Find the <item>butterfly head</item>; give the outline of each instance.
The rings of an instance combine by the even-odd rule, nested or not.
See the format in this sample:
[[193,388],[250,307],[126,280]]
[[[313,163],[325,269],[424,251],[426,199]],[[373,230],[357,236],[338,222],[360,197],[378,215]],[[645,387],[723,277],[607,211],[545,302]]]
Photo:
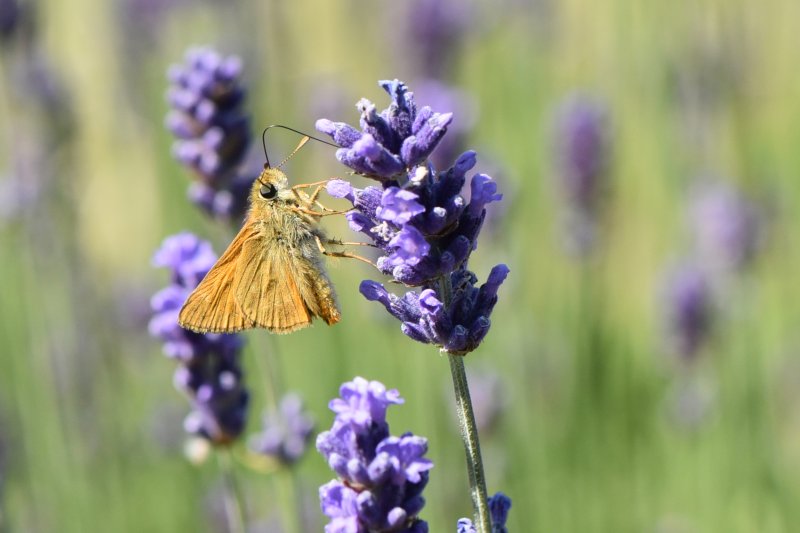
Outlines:
[[285,174],[280,170],[276,168],[266,167],[255,181],[252,187],[250,196],[252,205],[275,205],[279,202],[291,199],[293,195],[288,185],[288,180]]

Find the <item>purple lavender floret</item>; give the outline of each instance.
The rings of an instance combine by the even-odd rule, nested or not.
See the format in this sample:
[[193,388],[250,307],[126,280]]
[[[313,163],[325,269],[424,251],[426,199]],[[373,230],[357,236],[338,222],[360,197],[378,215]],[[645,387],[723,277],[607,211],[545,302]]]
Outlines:
[[457,533],[478,533],[471,519],[467,518],[462,518],[457,521]]
[[273,458],[286,465],[290,465],[298,461],[304,454],[313,435],[314,423],[306,411],[301,397],[296,394],[289,393],[282,398],[277,409],[273,409],[264,416],[262,431],[251,439],[251,448],[257,453]]
[[[512,505],[511,499],[502,492],[498,492],[488,500],[489,509],[492,525],[492,533],[509,533],[506,524],[509,511]],[[471,520],[467,518],[460,518],[457,523],[457,533],[476,533],[477,530]]]
[[[330,181],[326,189],[331,196],[347,199],[355,208],[346,216],[352,230],[365,234],[383,252],[376,262],[378,269],[406,286],[419,287],[421,292],[411,292],[402,298],[391,295],[377,283],[365,280],[360,291],[369,299],[382,302],[389,312],[401,320],[403,332],[417,341],[436,344],[451,353],[465,354],[476,348],[488,332],[489,316],[496,300],[497,289],[509,272],[505,264],[495,267],[488,282],[481,289],[475,288],[476,276],[465,268],[469,256],[476,248],[488,204],[502,199],[493,180],[485,174],[467,175],[478,161],[475,152],[468,151],[459,156],[449,169],[439,172],[427,159],[443,137],[452,119],[452,113],[436,113],[428,107],[418,108],[413,95],[401,81],[394,80],[379,82],[391,97],[391,105],[379,113],[371,102],[362,99],[358,106],[361,111],[360,131],[343,123],[335,123],[324,119],[317,122],[317,129],[330,135],[343,147],[337,154],[339,160],[364,176],[377,180],[381,185],[360,188],[340,179]],[[441,305],[435,311],[419,304],[436,300]],[[471,195],[468,203],[461,194],[468,182]]]
[[428,472],[434,465],[424,456],[427,451],[427,439],[407,433],[399,437],[390,435],[385,416],[389,405],[404,403],[396,390],[388,390],[379,382],[357,377],[340,388],[340,398],[332,400],[329,406],[336,415],[332,428],[317,437],[317,448],[340,478],[320,487],[320,497],[323,513],[331,519],[325,529],[326,533],[342,532],[355,533],[387,532],[422,533],[428,530],[426,522],[417,518],[425,503],[421,494],[428,481]]
[[243,375],[240,363],[240,354],[243,343],[240,335],[200,334],[185,330],[178,325],[178,314],[187,297],[214,264],[216,257],[209,243],[201,240],[191,233],[181,233],[167,238],[153,257],[153,266],[170,268],[171,284],[154,295],[150,303],[154,313],[149,325],[150,334],[164,342],[164,353],[181,364],[174,376],[175,386],[185,392],[192,402],[193,410],[184,421],[186,432],[203,437],[216,444],[226,444],[238,438],[244,428],[249,400],[249,394],[242,384]]
[[490,497],[488,502],[489,506],[489,510],[492,520],[492,533],[508,533],[506,526],[509,511],[512,505],[511,499],[502,492],[498,492],[494,496]]
[[461,269],[450,274],[453,293],[450,305],[446,308],[434,289],[427,288],[418,293],[410,290],[402,297],[389,293],[384,286],[374,281],[366,280],[361,283],[360,291],[368,300],[380,302],[396,318],[402,322],[401,330],[408,336],[417,341],[441,346],[443,350],[455,354],[466,354],[475,349],[487,334],[490,326],[490,315],[497,301],[497,291],[509,272],[507,265],[500,264],[493,268],[487,281],[478,288],[474,286],[477,280],[474,274],[467,270]]
[[189,191],[190,200],[213,216],[228,219],[237,219],[245,212],[247,193],[255,176],[252,172],[240,170],[251,140],[250,119],[242,108],[245,97],[245,90],[241,82],[243,62],[236,56],[223,56],[211,48],[192,48],[186,52],[184,63],[171,66],[168,72],[170,84],[167,94],[167,99],[171,109],[166,118],[166,126],[176,139],[173,145],[173,154],[177,160],[194,171],[197,181]]
[[394,79],[381,81],[380,85],[392,98],[391,106],[379,113],[373,103],[365,99],[358,102],[357,107],[361,114],[360,124],[362,128],[360,132],[347,124],[323,119],[317,121],[316,126],[318,130],[329,135],[341,146],[336,155],[338,160],[356,172],[383,182],[392,182],[400,179],[411,168],[424,162],[445,134],[452,119],[452,113],[435,113],[427,106],[418,111],[413,95],[401,81]]

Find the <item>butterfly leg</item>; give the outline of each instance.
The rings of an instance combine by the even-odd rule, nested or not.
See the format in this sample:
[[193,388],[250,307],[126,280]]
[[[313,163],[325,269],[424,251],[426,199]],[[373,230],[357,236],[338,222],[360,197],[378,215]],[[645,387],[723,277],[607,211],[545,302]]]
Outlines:
[[[315,182],[304,184],[300,184],[296,185],[291,188],[296,197],[308,205],[315,205],[324,211],[332,211],[317,200],[324,187],[331,181],[339,178],[335,177]],[[304,193],[304,197],[300,198],[299,191],[302,189],[310,188],[311,187],[316,187],[310,196]]]
[[300,207],[291,207],[290,209],[293,211],[317,217],[345,214],[353,210],[352,209],[344,210],[339,211],[326,208],[322,208],[326,211],[314,211],[316,210]]
[[291,187],[292,190],[301,189],[317,186],[322,186],[328,183],[332,179],[336,179],[334,178],[329,178],[329,179],[303,184],[298,184]]
[[343,246],[366,246],[374,248],[379,248],[378,246],[372,243],[358,242],[355,241],[351,242],[347,241],[343,241],[336,239],[328,239],[327,242],[329,244],[333,244]]
[[[353,209],[345,210],[335,210],[327,207],[320,203],[317,199],[322,188],[329,180],[307,184],[296,185],[290,189],[299,202],[304,206],[290,208],[297,212],[318,217],[334,215],[345,214]],[[311,196],[301,190],[312,186],[317,186]],[[319,208],[319,211],[313,209],[315,206]]]
[[354,210],[354,208],[350,208],[345,210],[335,210],[327,207],[315,200],[314,204],[322,210],[318,214],[322,216],[341,214],[345,214]]
[[[328,256],[335,257],[350,258],[359,260],[368,264],[377,269],[377,265],[368,259],[358,255],[347,252],[339,252],[328,250],[323,243],[319,236],[315,236],[316,243],[321,253]],[[345,244],[338,241],[326,241],[330,244]]]
[[307,200],[310,205],[316,203],[317,198],[324,186],[334,178],[330,178],[332,179],[328,179],[316,182],[305,184],[299,184],[292,187],[292,190],[309,188],[311,187],[315,187],[314,191],[311,195]]

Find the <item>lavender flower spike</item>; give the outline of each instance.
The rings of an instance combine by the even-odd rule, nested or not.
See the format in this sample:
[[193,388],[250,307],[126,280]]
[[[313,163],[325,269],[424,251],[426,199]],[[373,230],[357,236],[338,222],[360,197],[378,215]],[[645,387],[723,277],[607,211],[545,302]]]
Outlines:
[[599,213],[607,184],[610,155],[610,143],[606,108],[598,102],[584,95],[574,94],[565,99],[558,110],[555,123],[556,177],[556,185],[562,195],[566,209],[564,215],[568,248],[579,256],[585,256],[593,249]]
[[706,275],[703,271],[691,264],[686,264],[672,270],[666,282],[663,297],[665,309],[665,319],[668,338],[671,348],[687,362],[693,360],[710,335],[713,316],[713,311],[711,287]]
[[182,233],[167,238],[154,256],[153,262],[156,267],[168,267],[171,271],[172,284],[154,295],[151,304],[154,314],[149,324],[149,334],[164,341],[164,354],[182,363],[174,375],[175,386],[185,392],[192,402],[193,410],[185,419],[184,426],[187,432],[204,438],[215,444],[227,444],[239,437],[243,431],[249,402],[249,394],[242,384],[243,374],[239,360],[243,340],[237,335],[199,334],[180,328],[177,321],[179,311],[186,298],[215,263],[216,257],[209,244],[190,233]]
[[304,454],[313,434],[314,428],[314,423],[305,410],[302,399],[296,394],[285,394],[277,408],[265,414],[262,431],[251,439],[251,447],[255,452],[275,459],[285,465],[290,465],[298,461]]
[[317,448],[340,478],[320,487],[320,497],[323,513],[331,519],[325,529],[326,533],[360,533],[385,532],[423,533],[428,531],[427,523],[416,517],[425,504],[421,494],[428,481],[428,472],[434,465],[424,456],[427,451],[427,439],[407,433],[399,437],[391,436],[385,418],[387,407],[404,402],[396,390],[387,390],[383,384],[357,377],[353,381],[343,384],[340,390],[341,397],[330,401],[330,407],[336,414],[332,428],[317,437]]
[[691,216],[697,251],[710,267],[723,272],[741,272],[752,262],[761,243],[762,221],[755,204],[745,197],[741,192],[730,185],[720,182],[708,182],[699,186],[693,191],[694,195],[691,206]]
[[197,205],[213,216],[228,219],[237,219],[245,212],[247,193],[256,174],[239,171],[251,140],[250,119],[242,109],[245,93],[240,81],[242,74],[242,61],[236,56],[225,57],[210,48],[193,48],[186,52],[184,64],[172,65],[167,73],[170,83],[167,99],[171,109],[166,118],[166,126],[176,139],[173,145],[173,155],[183,164],[193,170],[197,179],[189,191],[189,197]]
[[[401,331],[415,341],[434,344],[448,354],[457,399],[462,438],[465,445],[473,506],[482,531],[487,531],[490,519],[478,439],[470,402],[463,360],[456,355],[465,355],[478,347],[490,329],[490,315],[497,301],[498,290],[510,271],[505,264],[496,265],[483,285],[476,287],[479,278],[467,268],[469,256],[476,248],[488,205],[502,199],[494,182],[486,175],[473,175],[469,180],[472,195],[467,203],[461,193],[477,160],[474,152],[465,152],[446,170],[437,169],[428,158],[445,135],[454,115],[449,112],[439,113],[426,106],[420,107],[404,83],[394,80],[379,82],[392,100],[387,108],[378,113],[374,104],[365,100],[359,101],[361,137],[355,128],[325,120],[318,121],[317,128],[335,138],[346,131],[348,144],[336,154],[339,160],[357,172],[376,180],[380,187],[357,188],[337,180],[328,184],[330,194],[349,200],[355,208],[347,215],[351,228],[369,237],[382,253],[375,263],[378,269],[401,284],[417,288],[401,296],[390,294],[383,285],[368,279],[361,283],[360,291],[367,299],[378,302],[401,323]],[[352,450],[327,437],[318,443],[318,448],[328,457],[329,463],[344,479],[362,485],[382,471],[368,470],[363,461],[352,460]],[[409,440],[399,443],[412,457],[422,448]],[[392,520],[414,515],[405,505]],[[373,432],[359,437],[361,442],[376,442]],[[358,498],[369,498],[363,491]]]
[[[390,106],[379,113],[373,103],[363,100],[357,106],[361,113],[360,132],[353,127],[323,119],[317,122],[318,129],[330,135],[343,147],[337,155],[339,160],[357,172],[379,181],[380,187],[357,188],[343,180],[332,180],[327,191],[333,196],[349,200],[355,209],[347,215],[351,228],[368,236],[383,253],[375,262],[379,269],[402,284],[421,288],[398,298],[370,280],[362,283],[361,291],[368,299],[380,301],[402,323],[401,330],[414,340],[437,345],[451,354],[467,354],[482,342],[490,327],[489,317],[496,301],[497,290],[510,271],[506,265],[496,265],[484,286],[476,287],[477,277],[466,268],[469,255],[477,248],[478,236],[489,204],[503,199],[490,176],[479,174],[467,179],[467,174],[476,164],[475,152],[467,152],[458,157],[450,169],[438,171],[427,158],[447,132],[453,114],[435,112],[428,106],[419,107],[405,83],[395,80],[379,82],[391,98]],[[461,194],[468,181],[471,194],[468,203]]]

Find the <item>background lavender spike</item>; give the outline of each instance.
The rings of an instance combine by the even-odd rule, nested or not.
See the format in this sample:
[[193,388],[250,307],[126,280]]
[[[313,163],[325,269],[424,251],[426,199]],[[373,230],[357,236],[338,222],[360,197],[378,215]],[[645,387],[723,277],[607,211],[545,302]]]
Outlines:
[[278,407],[264,414],[262,429],[258,434],[252,436],[250,440],[250,448],[257,453],[273,458],[286,465],[291,465],[300,459],[304,454],[313,435],[314,423],[306,411],[302,398],[297,393],[287,393],[281,400]]
[[329,405],[336,415],[331,429],[320,434],[317,439],[317,448],[340,478],[320,487],[320,497],[323,513],[331,519],[325,530],[330,533],[344,531],[392,531],[408,533],[427,532],[427,524],[416,516],[425,504],[421,494],[428,481],[428,472],[434,464],[424,456],[427,451],[427,439],[406,433],[399,437],[391,436],[385,416],[389,405],[404,403],[396,390],[387,390],[382,383],[357,377],[341,386],[340,397],[331,401]]
[[569,96],[560,105],[555,115],[554,136],[556,166],[554,179],[558,190],[563,199],[565,210],[563,214],[567,249],[579,256],[587,255],[594,248],[600,211],[605,193],[608,187],[610,154],[610,139],[608,127],[608,112],[600,102],[585,95],[576,93]]
[[238,221],[245,212],[248,188],[257,175],[259,169],[245,168],[245,157],[251,140],[250,119],[243,109],[245,89],[242,83],[242,62],[238,56],[224,56],[210,48],[191,48],[186,53],[184,63],[172,65],[168,72],[170,87],[166,96],[171,109],[165,120],[166,126],[176,139],[172,150],[175,158],[193,171],[197,181],[189,190],[189,199],[213,217]]
[[462,89],[442,83],[437,77],[419,80],[414,85],[414,95],[417,100],[425,103],[433,109],[447,109],[453,112],[454,118],[448,127],[448,134],[441,139],[429,159],[436,168],[445,168],[464,151],[468,136],[475,124],[477,115],[477,104],[472,96]]
[[402,35],[397,39],[402,41],[402,47],[408,50],[408,58],[412,64],[411,68],[422,76],[433,79],[448,79],[456,63],[456,58],[466,37],[474,18],[472,1],[466,0],[414,0],[401,4],[405,11],[401,27]]
[[0,40],[5,41],[9,41],[13,36],[20,24],[21,17],[23,17],[23,9],[18,0],[0,0]]
[[243,342],[239,335],[199,334],[181,328],[177,321],[178,313],[186,298],[217,260],[209,243],[201,240],[191,233],[182,233],[166,238],[153,259],[154,266],[170,268],[171,284],[154,295],[151,302],[154,313],[149,325],[150,334],[164,341],[164,353],[181,363],[174,376],[175,386],[186,393],[193,405],[193,410],[185,419],[184,426],[187,432],[207,439],[214,444],[227,444],[239,437],[244,428],[250,395],[243,385],[243,374],[240,362],[240,354]]
[[[381,188],[358,188],[343,180],[333,180],[328,185],[329,195],[349,200],[356,209],[347,215],[351,228],[368,236],[383,253],[376,263],[380,270],[406,286],[420,287],[420,292],[409,291],[402,299],[390,294],[379,284],[369,281],[362,282],[360,290],[366,298],[381,302],[387,310],[402,322],[401,329],[407,336],[420,342],[432,343],[453,354],[465,354],[475,349],[482,341],[490,327],[489,317],[496,302],[497,290],[510,270],[504,265],[495,266],[487,282],[479,290],[475,285],[478,279],[466,267],[469,255],[476,248],[487,205],[502,199],[493,180],[484,174],[473,175],[470,180],[470,202],[465,201],[461,193],[467,179],[466,174],[476,163],[476,154],[472,152],[463,153],[447,171],[438,171],[427,159],[445,135],[453,114],[437,112],[416,102],[414,94],[399,80],[379,82],[392,99],[388,108],[379,113],[371,102],[360,101],[362,131],[360,139],[337,153],[337,158],[357,172],[379,181]],[[317,128],[335,139],[351,141],[357,137],[355,128],[322,118],[317,123]],[[386,166],[389,160],[403,162],[404,167]],[[453,287],[442,294],[442,281]],[[369,150],[360,144],[366,138]],[[425,305],[419,305],[423,294]]]
[[692,360],[710,336],[713,316],[713,303],[710,283],[705,272],[693,264],[687,263],[674,268],[668,275],[662,293],[663,314],[668,343],[672,350],[688,362]]
[[694,188],[690,202],[690,217],[692,232],[697,253],[709,267],[719,271],[741,271],[750,265],[755,256],[761,241],[762,226],[759,213],[755,205],[733,186],[719,181],[707,181]]

